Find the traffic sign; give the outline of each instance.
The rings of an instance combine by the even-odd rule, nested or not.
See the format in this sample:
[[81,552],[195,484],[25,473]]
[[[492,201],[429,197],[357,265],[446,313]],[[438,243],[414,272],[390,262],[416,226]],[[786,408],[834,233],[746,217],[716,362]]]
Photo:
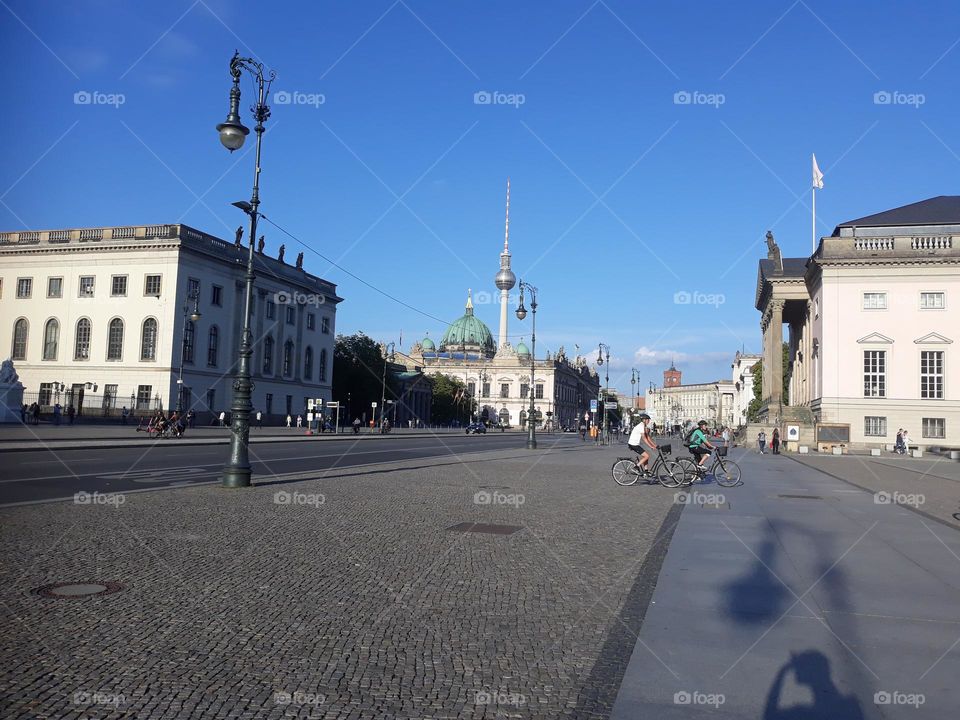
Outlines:
[[590,404],[590,411],[593,412],[597,412],[598,408],[598,400],[596,399],[591,399]]
[[307,407],[308,411],[312,411],[315,407],[315,403],[314,399],[308,399],[307,403]]
[[340,405],[339,401],[330,401],[325,405],[329,408],[338,408],[341,406]]
[[378,403],[374,401],[375,402],[371,402],[371,407],[376,408],[378,405]]
[[609,401],[605,402],[605,409],[608,410],[613,410],[617,409],[618,405],[619,404],[615,401]]

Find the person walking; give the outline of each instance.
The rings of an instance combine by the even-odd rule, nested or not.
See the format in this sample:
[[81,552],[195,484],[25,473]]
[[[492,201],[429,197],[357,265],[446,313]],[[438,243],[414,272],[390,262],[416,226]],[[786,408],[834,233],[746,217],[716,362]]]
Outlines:
[[59,402],[54,405],[53,412],[54,424],[58,427],[61,423],[62,407]]
[[355,418],[352,424],[354,434],[359,434],[361,426],[361,422],[359,417],[355,417]]
[[38,426],[40,415],[40,404],[36,402],[32,404],[32,410],[33,424]]
[[905,456],[910,454],[910,440],[908,432],[905,428],[902,433],[902,445]]
[[21,423],[25,425],[26,423],[26,417],[28,409],[28,405],[25,403],[23,403],[20,409]]
[[296,427],[299,429],[303,428],[302,427],[303,420],[302,415],[298,415],[296,419]]
[[186,416],[187,424],[188,428],[193,429],[195,421],[196,413],[192,408],[187,411]]
[[256,417],[257,427],[261,429],[262,429],[262,413],[259,409],[256,413]]
[[780,435],[779,428],[774,428],[772,435],[772,446],[773,454],[779,454],[780,442]]
[[729,428],[724,427],[722,434],[722,439],[725,447],[729,448],[731,440],[731,433]]
[[225,426],[225,422],[226,416],[225,411],[221,411],[218,418],[220,427],[224,427]]
[[762,429],[758,434],[757,439],[758,440],[759,452],[761,454],[765,454],[766,440],[766,434]]
[[75,417],[76,411],[71,403],[67,408],[67,414],[70,426],[74,424]]
[[126,425],[128,424],[129,411],[127,407],[123,405],[121,413],[121,424]]
[[290,414],[288,414],[286,418],[286,427],[291,429],[292,425],[292,418]]

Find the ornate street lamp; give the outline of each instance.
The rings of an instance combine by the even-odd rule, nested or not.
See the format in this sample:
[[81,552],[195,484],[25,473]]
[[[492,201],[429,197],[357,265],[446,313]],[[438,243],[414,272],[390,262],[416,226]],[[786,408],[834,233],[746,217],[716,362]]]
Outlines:
[[[178,394],[176,410],[178,416],[182,416],[183,410],[183,368],[185,359],[187,323],[188,321],[195,323],[202,317],[198,307],[199,299],[199,289],[194,289],[188,292],[185,305],[183,307],[183,324],[181,341],[181,356],[177,383],[178,387]],[[196,345],[196,327],[192,328],[192,342],[194,349]],[[193,311],[190,313],[190,302],[193,301]]]
[[384,362],[382,378],[382,392],[380,408],[380,432],[382,433],[384,428],[383,424],[385,416],[385,405],[386,401],[385,396],[385,381],[388,363],[392,362],[395,349],[395,342],[389,342],[384,349]]
[[530,293],[530,306],[532,314],[532,322],[530,362],[531,376],[530,374],[528,425],[527,449],[537,449],[535,423],[536,425],[536,414],[534,401],[535,379],[535,321],[538,304],[536,298],[538,289],[521,279],[519,283],[520,291],[520,299],[519,306],[516,312],[516,317],[521,321],[525,319],[527,312],[524,306],[524,290]]
[[605,387],[603,401],[603,438],[604,444],[609,444],[609,419],[606,407],[606,403],[609,392],[609,369],[610,345],[600,342],[598,352],[597,365],[601,367],[604,363],[604,352],[606,357],[605,380]]
[[249,131],[241,122],[239,114],[240,91],[239,84],[242,71],[246,71],[256,80],[258,92],[256,104],[251,108],[256,124],[254,128],[256,139],[254,183],[250,202],[233,203],[250,216],[249,248],[247,261],[245,299],[243,322],[231,412],[231,433],[230,454],[222,476],[222,486],[227,487],[248,487],[251,483],[251,469],[248,450],[252,386],[251,378],[252,335],[250,324],[254,279],[254,253],[259,203],[259,183],[262,137],[265,130],[263,123],[270,117],[270,109],[265,100],[276,74],[272,70],[265,78],[263,65],[250,58],[242,58],[236,51],[230,63],[230,73],[234,82],[230,91],[230,106],[226,121],[217,125],[221,142],[231,153],[242,146]]

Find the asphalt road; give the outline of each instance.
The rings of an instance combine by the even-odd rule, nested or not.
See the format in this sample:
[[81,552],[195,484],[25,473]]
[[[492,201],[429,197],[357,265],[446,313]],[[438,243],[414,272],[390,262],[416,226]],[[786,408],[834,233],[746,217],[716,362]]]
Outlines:
[[[217,482],[227,457],[227,447],[222,445],[179,445],[172,443],[149,447],[124,448],[119,442],[116,446],[39,452],[6,452],[0,458],[0,506],[71,498],[78,492],[108,494]],[[251,446],[250,458],[255,481],[269,481],[276,475],[413,459],[455,456],[473,452],[525,447],[526,436],[519,433],[493,433],[486,435],[449,435],[357,440],[351,439],[258,444]],[[540,446],[581,444],[578,435],[540,435]]]

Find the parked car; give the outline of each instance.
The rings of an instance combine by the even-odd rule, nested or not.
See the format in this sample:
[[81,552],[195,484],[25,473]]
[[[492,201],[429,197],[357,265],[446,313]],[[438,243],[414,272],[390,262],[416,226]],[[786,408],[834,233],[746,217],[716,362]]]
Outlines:
[[468,425],[465,429],[465,434],[486,434],[486,426],[481,422],[473,422]]

